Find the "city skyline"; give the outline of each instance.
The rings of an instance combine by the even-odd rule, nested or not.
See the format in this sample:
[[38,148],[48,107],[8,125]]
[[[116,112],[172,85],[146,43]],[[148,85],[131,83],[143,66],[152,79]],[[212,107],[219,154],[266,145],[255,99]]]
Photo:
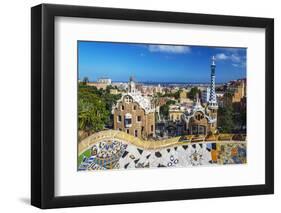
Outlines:
[[147,44],[121,43],[84,41],[78,41],[78,71],[80,81],[85,77],[88,77],[90,81],[95,81],[101,77],[106,77],[110,78],[115,82],[124,82],[128,81],[129,76],[134,76],[139,82],[180,83],[210,83],[210,71],[211,57],[215,56],[217,65],[216,74],[216,83],[224,83],[236,79],[246,78],[246,48],[214,47],[203,46],[171,45]]

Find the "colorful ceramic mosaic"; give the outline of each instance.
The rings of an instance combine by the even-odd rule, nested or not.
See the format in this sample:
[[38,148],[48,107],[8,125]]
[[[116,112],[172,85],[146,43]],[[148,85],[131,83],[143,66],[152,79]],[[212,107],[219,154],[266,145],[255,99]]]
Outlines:
[[118,169],[147,168],[170,167],[186,167],[190,166],[213,165],[236,164],[246,164],[246,142],[201,142],[184,144],[160,149],[150,150],[145,150],[134,145],[115,140],[106,140],[93,145],[90,149],[90,156],[87,157],[82,155],[82,160],[77,168],[80,170],[95,170]]

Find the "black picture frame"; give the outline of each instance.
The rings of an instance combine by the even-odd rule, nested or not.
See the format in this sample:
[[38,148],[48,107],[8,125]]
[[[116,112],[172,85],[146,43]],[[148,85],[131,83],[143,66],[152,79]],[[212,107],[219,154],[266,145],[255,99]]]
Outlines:
[[[263,18],[184,13],[172,12],[139,10],[78,6],[57,5],[49,4],[42,4],[31,8],[31,125],[31,204],[37,207],[45,209],[52,208],[115,204],[148,202],[206,198],[211,198],[268,194],[274,194],[274,20],[270,18]],[[261,28],[265,29],[266,34],[265,65],[266,76],[265,81],[266,89],[265,98],[266,108],[265,112],[266,116],[265,155],[265,184],[257,185],[215,187],[214,188],[181,189],[175,190],[153,191],[122,193],[64,196],[57,197],[54,195],[55,183],[54,159],[55,141],[55,108],[54,61],[55,57],[54,36],[54,21],[57,16],[69,17],[92,18],[138,21],[191,24]]]

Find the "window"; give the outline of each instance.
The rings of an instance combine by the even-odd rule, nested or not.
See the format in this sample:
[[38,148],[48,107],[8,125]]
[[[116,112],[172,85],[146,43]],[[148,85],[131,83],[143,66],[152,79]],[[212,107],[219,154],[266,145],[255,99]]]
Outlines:
[[133,102],[133,100],[130,96],[126,96],[125,98],[125,102],[128,103]]
[[198,134],[204,135],[205,133],[205,127],[203,126],[199,126],[198,129]]
[[197,125],[193,125],[192,128],[192,134],[196,135],[197,133],[198,135],[198,126]]
[[153,131],[154,127],[155,126],[151,125],[151,131]]
[[123,106],[122,104],[121,109],[124,110],[124,105]]
[[135,104],[133,108],[135,111],[137,108],[137,106]]
[[204,115],[201,113],[199,113],[195,115],[195,119],[199,121],[204,118]]
[[117,122],[122,122],[122,116],[120,115],[118,115],[117,120]]
[[124,119],[124,123],[126,128],[133,126],[132,125],[132,115],[130,113],[126,113]]
[[130,118],[126,118],[125,121],[125,126],[127,127],[131,125],[132,123],[132,119]]
[[135,137],[138,137],[138,130],[135,130]]
[[137,121],[140,122],[141,122],[141,116],[137,116]]
[[128,129],[126,131],[129,135],[129,129]]

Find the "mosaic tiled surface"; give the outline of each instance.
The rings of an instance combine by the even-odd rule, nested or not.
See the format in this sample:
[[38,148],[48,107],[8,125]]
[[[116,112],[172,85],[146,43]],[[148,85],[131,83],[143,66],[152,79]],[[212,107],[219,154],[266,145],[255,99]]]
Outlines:
[[246,142],[209,142],[191,143],[154,150],[146,150],[131,144],[127,144],[116,140],[107,140],[97,143],[91,147],[91,156],[87,157],[82,155],[83,159],[78,168],[79,171],[84,170],[95,170],[118,169],[154,168],[165,167],[185,167],[205,165],[214,165],[237,164],[246,164]]

